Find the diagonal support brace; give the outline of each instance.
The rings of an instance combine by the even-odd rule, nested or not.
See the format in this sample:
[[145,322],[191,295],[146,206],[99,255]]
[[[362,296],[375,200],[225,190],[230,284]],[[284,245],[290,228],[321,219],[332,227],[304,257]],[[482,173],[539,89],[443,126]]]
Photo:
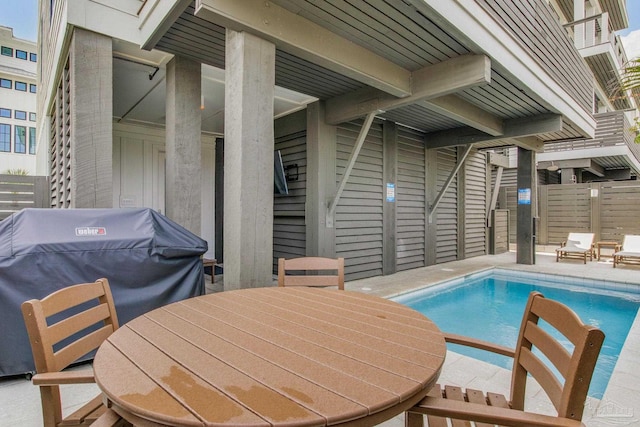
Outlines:
[[498,195],[499,193],[504,167],[499,165],[493,189],[491,195],[491,199],[490,204],[487,210],[486,216],[487,220],[487,226],[491,228],[492,220],[492,216],[496,208]]
[[461,159],[458,162],[447,179],[447,180],[437,196],[433,204],[429,206],[428,218],[428,222],[432,224],[433,216],[441,200],[451,184],[453,180],[466,160],[471,151],[473,144],[469,144]]
[[378,112],[376,109],[376,111],[368,113],[366,117],[357,139],[341,181],[338,188],[335,196],[328,206],[326,221],[327,227],[332,228],[335,211],[338,203],[350,176],[352,170],[354,166],[369,130]]

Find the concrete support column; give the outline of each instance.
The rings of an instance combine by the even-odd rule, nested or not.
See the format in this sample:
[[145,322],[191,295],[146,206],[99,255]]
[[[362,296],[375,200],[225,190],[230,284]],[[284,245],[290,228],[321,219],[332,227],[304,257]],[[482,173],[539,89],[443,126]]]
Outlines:
[[[460,260],[466,259],[466,163],[461,166],[461,167],[457,175],[457,253],[457,259]],[[466,162],[466,158],[464,156],[467,147],[463,146],[459,146],[457,149],[457,162]]]
[[[397,183],[397,144],[398,135],[397,126],[394,122],[386,121],[383,124],[383,151],[384,155],[383,164],[383,185],[387,188],[383,188],[384,195],[383,216],[383,275],[394,274],[397,270]],[[393,197],[390,196],[393,191]]]
[[335,227],[327,227],[326,221],[328,206],[336,192],[336,127],[325,124],[325,107],[324,102],[319,101],[307,106],[307,149],[306,226],[306,255],[311,256],[336,257],[335,244]]
[[572,184],[576,183],[577,179],[575,181],[572,177],[576,175],[576,170],[572,168],[563,168],[561,171],[561,184]]
[[192,60],[177,56],[167,64],[166,81],[166,179],[165,194],[166,216],[197,235],[201,235],[201,112],[200,108],[201,84],[201,64]]
[[535,240],[534,236],[535,196],[536,187],[535,183],[536,177],[535,152],[518,147],[517,189],[518,193],[517,212],[517,263],[522,264],[531,265],[535,264]]
[[224,290],[268,286],[272,285],[273,257],[273,203],[274,181],[274,138],[273,105],[275,78],[275,46],[271,43],[247,33],[227,30],[226,37],[225,133],[225,148],[224,253]]
[[[585,47],[585,30],[586,24],[582,23],[574,26],[574,33],[575,47],[580,49]],[[573,20],[578,21],[586,17],[585,0],[574,0],[574,13]]]
[[113,141],[112,137],[113,91],[112,40],[108,37],[77,28],[73,32],[69,52],[70,80],[70,129],[72,153],[71,160],[71,189],[72,199],[69,207],[78,208],[113,208]]
[[438,194],[438,173],[437,149],[425,149],[425,163],[426,167],[425,180],[425,223],[425,265],[432,265],[436,264],[437,256],[437,218],[438,214],[437,209],[431,217],[429,214],[429,207],[435,200]]

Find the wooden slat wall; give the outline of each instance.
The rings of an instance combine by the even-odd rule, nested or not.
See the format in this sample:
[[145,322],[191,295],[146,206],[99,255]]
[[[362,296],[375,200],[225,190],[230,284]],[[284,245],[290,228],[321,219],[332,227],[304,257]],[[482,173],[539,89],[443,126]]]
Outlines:
[[[540,219],[540,228],[537,232],[537,244],[556,245],[565,240],[569,232],[594,232],[597,240],[622,242],[625,234],[640,234],[640,222],[634,214],[640,210],[640,185],[634,181],[578,184],[550,185],[539,187]],[[516,242],[515,219],[517,215],[516,195],[516,186],[501,189],[506,193],[502,200],[506,200],[507,207],[510,211],[510,242]]]
[[[514,169],[503,169],[503,172],[501,180],[501,187],[516,186],[517,184],[517,169],[513,168]],[[495,183],[495,180],[497,171],[495,168],[492,172],[492,188]]]
[[640,221],[638,218],[638,212],[640,212],[640,186],[637,181],[633,182],[611,182],[598,184],[600,209],[600,240],[622,242],[623,238],[625,234],[640,234]]
[[277,273],[277,261],[278,257],[292,258],[306,255],[305,207],[306,199],[306,133],[298,133],[278,138],[275,142],[275,150],[280,150],[284,166],[298,164],[298,181],[288,181],[289,195],[274,195],[274,219],[273,242],[274,272]]
[[[457,246],[458,219],[457,198],[457,177],[455,177],[437,208],[437,226],[436,263],[448,262],[457,260],[458,249]],[[455,147],[453,148],[437,149],[437,188],[438,194],[443,187],[447,179],[457,163],[457,151]]]
[[396,214],[397,270],[399,271],[421,267],[425,264],[425,156],[424,138],[422,134],[401,126],[398,131],[397,161]]
[[509,250],[509,222],[510,212],[506,209],[497,209],[494,211],[493,222],[494,220],[493,227],[493,254],[498,254],[506,252]]
[[487,166],[485,153],[475,150],[470,153],[465,162],[465,217],[465,258],[485,255],[487,246],[486,228],[487,195],[486,180]]
[[48,207],[48,187],[47,178],[42,176],[30,176],[8,175],[0,175],[0,221],[14,213],[26,208],[41,208]]
[[551,7],[543,0],[523,0],[519,1],[503,0],[476,0],[479,4],[499,22],[530,54],[549,74],[585,111],[591,112],[593,107],[593,91],[592,74],[587,65],[575,48],[565,29],[560,25]]
[[56,91],[54,106],[51,116],[52,116],[50,132],[50,153],[51,157],[50,162],[51,167],[50,176],[51,193],[50,198],[51,207],[64,208],[71,207],[72,194],[71,185],[71,177],[73,172],[71,169],[71,105],[70,88],[72,83],[70,80],[69,64],[67,59],[67,63],[63,70],[59,85]]
[[501,190],[505,193],[504,197],[505,203],[500,204],[499,208],[504,209],[508,209],[511,213],[509,216],[509,241],[512,243],[516,243],[517,237],[517,186],[510,186],[508,187],[502,187]]
[[[337,257],[345,257],[345,279],[349,280],[382,275],[383,231],[383,162],[382,125],[378,122],[374,122],[369,131],[336,210],[335,218],[336,248]],[[337,153],[336,182],[340,183],[361,127],[361,122],[341,124],[337,129]]]
[[547,186],[548,190],[548,194],[546,203],[547,227],[547,235],[549,243],[559,243],[565,240],[569,232],[590,232],[591,228],[591,210],[590,191],[589,184],[575,184],[573,185],[557,185]]

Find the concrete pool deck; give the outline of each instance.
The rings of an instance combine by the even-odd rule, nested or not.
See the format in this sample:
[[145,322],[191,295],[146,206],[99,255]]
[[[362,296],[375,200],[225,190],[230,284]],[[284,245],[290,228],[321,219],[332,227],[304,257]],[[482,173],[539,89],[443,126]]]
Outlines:
[[[496,268],[539,275],[542,279],[547,275],[570,277],[573,283],[589,283],[595,280],[622,283],[626,289],[640,291],[640,267],[623,265],[614,269],[610,259],[584,263],[579,260],[563,260],[556,262],[554,248],[539,247],[535,265],[516,264],[516,253],[511,252],[493,256],[489,255],[401,272],[387,276],[381,276],[348,282],[344,289],[369,293],[388,298],[453,279]],[[601,400],[589,398],[582,421],[589,427],[624,426],[640,426],[640,371],[637,367],[640,360],[640,314],[638,314],[627,337],[621,354],[605,392]],[[504,393],[508,397],[510,382],[510,371],[449,351],[439,383]],[[554,408],[536,383],[528,386],[528,409],[536,412],[554,414]],[[385,427],[403,427],[403,416],[384,423]]]
[[[571,277],[578,282],[582,280],[601,280],[625,283],[628,287],[640,290],[640,266],[624,266],[614,269],[611,262],[589,262],[585,265],[578,260],[566,260],[556,263],[552,247],[549,253],[537,253],[535,266],[515,264],[515,253],[511,252],[494,256],[490,255],[421,268],[389,275],[347,282],[345,289],[373,294],[388,298],[413,290],[436,284],[440,282],[494,268],[547,275],[559,275]],[[588,400],[584,418],[585,424],[590,427],[603,427],[615,425],[640,426],[640,375],[637,364],[640,359],[640,316],[637,316],[627,339],[621,355],[602,400]],[[40,400],[38,388],[22,377],[15,378],[0,378],[0,427],[34,427],[42,425]],[[449,351],[440,379],[440,383],[508,393],[510,374],[507,370],[454,353]],[[69,411],[99,392],[94,384],[78,386],[67,386],[63,391],[65,398],[65,411]],[[528,409],[542,412],[553,413],[550,404],[544,395],[533,385],[529,391],[532,398]],[[384,427],[400,427],[404,425],[402,415],[384,423]],[[205,280],[209,292],[218,290],[220,282],[216,276],[216,283],[212,284]],[[76,369],[91,369],[88,364]]]

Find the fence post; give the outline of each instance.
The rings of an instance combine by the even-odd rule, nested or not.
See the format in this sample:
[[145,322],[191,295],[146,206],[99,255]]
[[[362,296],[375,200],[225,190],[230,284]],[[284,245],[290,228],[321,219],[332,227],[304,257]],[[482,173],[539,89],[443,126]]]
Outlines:
[[49,178],[45,176],[36,176],[34,183],[34,207],[39,208],[51,208],[50,197]]
[[538,244],[545,245],[549,245],[548,228],[548,217],[549,213],[548,208],[548,186],[539,186],[538,189],[539,196],[538,203],[539,203],[538,208],[539,210],[538,214],[540,219],[539,222],[539,229],[537,230]]
[[595,234],[594,238],[594,242],[602,240],[601,206],[602,193],[602,187],[601,183],[591,183],[590,188],[590,199],[591,221],[591,231]]

